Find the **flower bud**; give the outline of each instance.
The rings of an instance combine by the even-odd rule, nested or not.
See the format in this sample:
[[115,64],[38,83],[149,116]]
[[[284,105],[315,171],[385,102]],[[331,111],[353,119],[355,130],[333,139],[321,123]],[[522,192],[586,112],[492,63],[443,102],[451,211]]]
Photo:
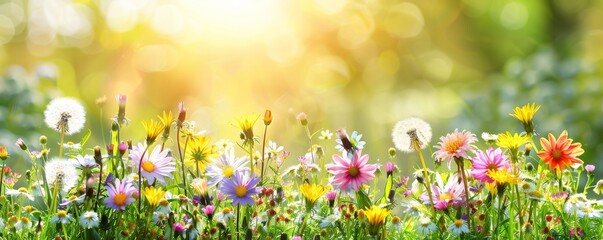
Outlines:
[[265,112],[264,119],[264,123],[267,127],[268,126],[271,124],[272,120],[272,114],[270,110],[266,110]]
[[177,125],[180,129],[182,126],[182,125],[186,119],[186,114],[187,110],[184,106],[183,102],[179,102],[178,107],[179,105],[179,112]]
[[45,145],[47,142],[47,137],[43,135],[41,135],[39,140],[40,142],[40,144]]
[[28,149],[26,144],[25,143],[23,139],[19,138],[16,142],[16,145],[20,147],[22,150],[26,151]]
[[307,126],[308,122],[307,120],[307,116],[304,112],[300,112],[302,113],[299,113],[296,117],[300,122],[302,125],[303,126]]
[[391,158],[394,158],[396,154],[396,149],[394,147],[390,147],[388,151],[389,154]]
[[128,145],[123,141],[121,141],[118,146],[118,148],[119,156],[122,157],[125,153],[128,148]]
[[7,159],[9,155],[6,147],[2,145],[0,145],[0,159],[5,160]]
[[94,158],[96,163],[100,165],[102,164],[102,158],[100,145],[99,147],[98,145],[94,147]]

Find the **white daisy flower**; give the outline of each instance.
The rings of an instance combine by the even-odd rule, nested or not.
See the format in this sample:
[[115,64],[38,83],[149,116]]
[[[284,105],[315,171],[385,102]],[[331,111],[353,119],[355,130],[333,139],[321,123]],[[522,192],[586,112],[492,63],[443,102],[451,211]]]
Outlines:
[[518,183],[519,189],[520,191],[524,193],[530,193],[536,190],[536,183],[533,182],[532,179],[528,178],[524,179],[523,178],[519,184]]
[[424,205],[416,200],[412,199],[404,199],[400,202],[400,206],[402,207],[402,212],[410,216],[416,217],[420,217],[423,216],[422,210],[424,209]]
[[416,136],[419,141],[421,149],[425,148],[429,143],[432,137],[432,132],[431,127],[428,123],[421,119],[412,117],[398,122],[395,126],[392,132],[392,137],[395,147],[401,151],[406,152],[413,152],[416,150],[412,145],[412,141],[411,136]]
[[235,219],[236,216],[234,214],[231,208],[223,208],[222,211],[221,211],[214,215],[214,219],[219,222],[226,226],[227,226],[229,221]]
[[227,139],[221,139],[215,143],[215,146],[217,146],[218,152],[221,154],[229,151],[234,148],[235,145],[234,144],[231,140]]
[[30,219],[26,217],[22,217],[14,226],[17,231],[18,232],[25,231],[29,231],[32,227],[32,223]]
[[437,226],[433,223],[432,223],[430,218],[428,217],[421,217],[417,223],[417,232],[420,234],[428,235],[437,230]]
[[23,187],[22,187],[17,190],[12,189],[8,189],[5,191],[5,195],[12,196],[21,197],[25,197],[32,201],[34,200],[34,197],[30,194],[29,194],[27,189]]
[[322,221],[320,225],[321,228],[325,228],[329,226],[333,226],[334,227],[336,223],[340,218],[341,216],[339,212],[337,211],[335,211],[335,213],[328,216],[324,218],[322,218]]
[[98,167],[98,165],[92,155],[88,155],[82,156],[83,155],[79,155],[75,158],[70,159],[71,163],[77,168],[82,169],[92,169]]
[[214,158],[213,163],[208,165],[206,169],[207,173],[205,175],[209,177],[208,186],[212,187],[217,185],[219,183],[225,178],[229,178],[234,175],[235,171],[249,171],[249,168],[245,167],[249,162],[246,157],[239,158],[235,157],[234,149],[231,149],[221,154],[219,158]]
[[99,227],[100,221],[97,213],[93,211],[87,211],[82,214],[79,219],[79,222],[82,227],[87,229]]
[[498,135],[496,134],[491,134],[487,132],[483,132],[481,136],[483,140],[484,140],[489,143],[495,143],[498,139]]
[[153,213],[153,217],[152,219],[153,223],[157,225],[160,221],[168,220],[167,219],[168,215],[162,212],[157,212],[157,211]]
[[568,198],[564,205],[564,211],[569,214],[575,214],[580,211],[586,206],[587,202],[586,196],[583,194],[574,194]]
[[317,137],[320,139],[325,140],[330,140],[332,138],[333,134],[333,133],[329,131],[331,130],[326,129],[328,130],[322,130],[321,132],[321,136]]
[[57,159],[56,158],[46,162],[44,168],[47,181],[51,188],[55,186],[55,184],[59,184],[63,192],[67,192],[74,187],[77,182],[78,178],[78,174],[76,168],[69,161]]
[[63,210],[59,210],[50,220],[51,223],[66,224],[67,224],[71,223],[72,219],[71,214],[69,214],[65,211]]
[[68,142],[63,144],[63,148],[67,149],[80,150],[81,148],[81,144],[79,143]]
[[577,216],[580,218],[586,217],[589,218],[602,218],[603,216],[602,210],[594,209],[589,202],[584,207],[577,212]]
[[59,132],[64,131],[65,134],[70,135],[77,133],[83,129],[86,120],[85,117],[86,112],[84,108],[80,102],[74,99],[70,98],[58,98],[53,100],[48,104],[46,109],[44,113],[45,117],[45,123],[51,128]]
[[448,228],[448,230],[452,232],[454,235],[458,235],[464,233],[468,233],[469,231],[468,225],[467,224],[464,220],[460,219],[456,219]]
[[4,229],[4,219],[2,218],[0,218],[0,229]]

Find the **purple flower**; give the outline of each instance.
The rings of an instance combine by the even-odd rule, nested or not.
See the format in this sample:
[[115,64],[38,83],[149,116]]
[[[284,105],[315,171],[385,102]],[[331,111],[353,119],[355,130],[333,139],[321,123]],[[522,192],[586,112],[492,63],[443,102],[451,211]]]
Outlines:
[[174,230],[178,233],[181,233],[185,231],[186,230],[184,226],[182,224],[178,223],[174,223],[173,226]]
[[328,200],[330,201],[334,201],[337,195],[337,192],[333,191],[329,191],[331,192],[326,193],[326,195],[325,195]]
[[116,210],[124,210],[130,204],[136,200],[131,195],[138,190],[128,181],[121,181],[116,178],[114,184],[109,184],[105,186],[108,196],[104,201],[104,204],[108,207],[112,208]]
[[396,168],[396,165],[394,163],[390,162],[384,164],[384,167],[388,175],[392,173]]
[[224,179],[220,187],[221,192],[228,195],[227,198],[233,200],[233,205],[243,204],[244,205],[255,205],[255,202],[251,195],[257,194],[261,193],[261,188],[255,186],[259,183],[260,179],[254,175],[249,177],[249,171],[236,171],[232,178]]
[[585,166],[585,170],[590,173],[594,171],[595,170],[595,166],[590,164]]

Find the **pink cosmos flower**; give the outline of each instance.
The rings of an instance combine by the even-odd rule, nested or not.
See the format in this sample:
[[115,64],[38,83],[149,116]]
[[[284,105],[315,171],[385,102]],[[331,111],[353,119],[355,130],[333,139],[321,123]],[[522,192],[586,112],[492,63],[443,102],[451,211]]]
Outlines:
[[343,191],[348,191],[352,190],[357,191],[363,184],[367,184],[369,180],[375,179],[374,171],[375,172],[377,168],[377,164],[367,164],[369,157],[368,155],[361,155],[361,150],[359,150],[354,152],[352,159],[349,159],[348,155],[345,151],[340,155],[333,155],[333,161],[335,162],[326,165],[328,172],[334,175],[331,180],[331,184]]
[[472,144],[477,141],[476,135],[470,132],[466,131],[459,132],[456,128],[454,132],[441,137],[439,145],[434,147],[438,150],[434,154],[436,159],[440,161],[448,160],[448,166],[450,169],[451,161],[455,158],[469,158],[468,154],[467,152],[472,149]]
[[495,181],[487,175],[488,170],[496,170],[505,168],[505,169],[509,167],[509,163],[505,156],[500,148],[493,149],[491,146],[486,152],[479,150],[477,151],[476,156],[472,158],[472,164],[473,168],[470,173],[474,176],[474,178],[482,182],[486,182],[491,183]]
[[384,167],[386,171],[386,173],[390,174],[398,167],[394,164],[396,163],[388,162],[384,164]]
[[[464,192],[463,185],[459,183],[459,178],[456,174],[449,177],[447,184],[443,188],[438,185],[432,184],[432,191],[434,204],[434,208],[441,210],[447,209],[449,205],[458,206],[464,203]],[[420,197],[424,204],[429,204],[430,200],[426,190]]]

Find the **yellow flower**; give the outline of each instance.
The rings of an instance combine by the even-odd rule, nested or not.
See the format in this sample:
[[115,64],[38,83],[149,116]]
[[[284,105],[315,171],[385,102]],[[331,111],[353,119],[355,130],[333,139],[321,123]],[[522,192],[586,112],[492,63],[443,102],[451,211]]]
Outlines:
[[216,146],[210,143],[210,138],[206,136],[200,136],[192,141],[190,141],[187,147],[187,157],[183,163],[187,166],[193,166],[201,172],[204,172],[206,167],[207,163],[211,162],[211,158],[217,155]]
[[156,207],[164,196],[166,192],[161,189],[163,188],[156,188],[152,186],[144,188],[142,192],[145,197],[149,203],[152,207]]
[[304,197],[306,201],[306,203],[312,205],[309,207],[313,207],[314,203],[329,190],[329,189],[321,185],[305,183],[300,187],[300,191]]
[[260,115],[253,113],[255,114],[244,115],[236,119],[233,125],[241,130],[241,137],[244,141],[244,145],[251,144],[253,144],[254,136],[253,129],[254,123],[258,120],[259,116]]
[[486,189],[490,192],[491,195],[497,195],[498,191],[498,187],[496,186],[499,185],[495,182],[491,182],[493,183],[486,182],[485,185]]
[[524,135],[520,135],[516,133],[512,134],[508,131],[505,133],[498,134],[498,138],[497,145],[501,147],[506,148],[514,152],[522,145],[529,141],[530,139],[528,136]]
[[0,159],[5,160],[7,159],[9,155],[6,147],[2,145],[0,145]]
[[488,171],[487,175],[499,184],[509,183],[514,184],[518,184],[519,182],[519,177],[516,175],[510,172],[505,169],[499,169],[497,170],[488,170]]
[[385,219],[389,216],[390,212],[386,209],[379,206],[371,206],[370,209],[366,209],[365,212],[366,217],[369,223],[369,234],[373,235],[377,235],[379,233],[379,229],[385,224]]
[[208,189],[208,183],[206,179],[196,178],[192,180],[191,186],[199,196],[202,196],[206,194]]
[[146,140],[147,145],[151,145],[159,135],[160,134],[162,133],[164,129],[164,125],[151,119],[150,121],[143,121],[142,123],[147,135]]
[[527,133],[529,134],[533,133],[534,129],[533,118],[535,114],[539,109],[541,105],[535,105],[535,103],[529,104],[529,103],[521,107],[517,107],[515,108],[513,113],[509,115],[512,116],[522,122]]
[[164,140],[168,138],[169,134],[173,119],[173,115],[171,111],[170,110],[167,114],[164,110],[162,116],[157,116],[161,122],[164,126],[163,136]]

